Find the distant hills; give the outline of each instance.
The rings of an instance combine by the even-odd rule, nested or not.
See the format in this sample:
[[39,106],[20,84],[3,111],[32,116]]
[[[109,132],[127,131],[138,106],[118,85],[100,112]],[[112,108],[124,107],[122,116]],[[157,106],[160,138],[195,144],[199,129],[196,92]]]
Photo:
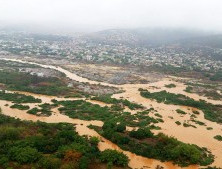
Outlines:
[[203,36],[197,37],[187,38],[179,41],[181,45],[188,45],[186,46],[195,45],[206,46],[214,48],[221,48],[222,50],[222,34],[216,34],[218,35],[213,35]]
[[189,45],[196,45],[207,46],[217,48],[222,48],[222,34],[218,35],[211,33],[190,30],[176,29],[154,29],[144,28],[140,28],[138,29],[114,29],[101,31],[85,35],[84,38],[89,40],[89,41],[106,44],[124,44],[133,45],[154,46],[167,45],[172,44]]

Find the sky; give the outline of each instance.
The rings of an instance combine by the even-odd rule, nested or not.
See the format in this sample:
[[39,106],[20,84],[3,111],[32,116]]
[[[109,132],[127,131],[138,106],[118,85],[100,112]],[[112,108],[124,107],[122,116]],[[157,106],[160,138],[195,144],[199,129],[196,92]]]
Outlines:
[[0,26],[18,26],[30,28],[69,31],[93,31],[106,29],[123,28],[130,28],[149,27],[154,28],[158,27],[165,28],[184,28],[201,30],[222,31],[222,0],[0,0]]

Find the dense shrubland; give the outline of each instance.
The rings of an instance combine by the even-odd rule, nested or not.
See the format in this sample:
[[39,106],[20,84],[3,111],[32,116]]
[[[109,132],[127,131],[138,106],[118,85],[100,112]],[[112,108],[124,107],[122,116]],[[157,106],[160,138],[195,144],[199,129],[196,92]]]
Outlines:
[[79,136],[72,125],[63,123],[55,124],[50,124],[39,122],[36,123],[27,121],[22,121],[2,115],[0,115],[0,168],[8,168],[21,169],[26,168],[57,169],[61,168],[62,169],[68,168],[66,169],[78,168],[82,169],[87,168],[93,168],[94,163],[95,164],[99,165],[103,163],[108,163],[108,165],[127,166],[128,162],[128,158],[123,154],[116,151],[111,150],[107,150],[103,152],[100,152],[97,147],[99,140],[94,137],[88,138],[83,136]]

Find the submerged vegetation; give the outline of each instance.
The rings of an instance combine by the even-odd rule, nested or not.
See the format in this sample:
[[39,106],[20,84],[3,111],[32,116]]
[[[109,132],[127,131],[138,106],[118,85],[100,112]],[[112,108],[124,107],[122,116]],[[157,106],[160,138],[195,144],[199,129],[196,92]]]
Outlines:
[[51,104],[46,103],[38,105],[39,108],[35,107],[31,109],[28,111],[27,112],[27,113],[39,116],[51,116],[52,114],[52,113],[51,109],[55,107],[57,107],[57,105],[55,104]]
[[93,100],[95,100],[103,102],[109,104],[121,104],[128,107],[129,109],[133,110],[137,109],[141,109],[145,108],[143,106],[136,103],[133,103],[129,101],[126,99],[119,99],[111,98],[111,96],[109,95],[99,95],[101,96],[97,96],[90,98]]
[[164,86],[167,88],[175,88],[176,86],[176,85],[172,83]]
[[180,105],[193,107],[202,110],[206,119],[215,122],[222,123],[222,115],[221,110],[222,112],[222,106],[220,105],[214,105],[210,103],[208,103],[202,100],[197,101],[184,95],[180,94],[168,93],[170,92],[164,91],[156,92],[152,93],[147,90],[139,89],[140,91],[141,96],[145,97],[146,98],[153,99],[157,101],[159,103],[164,102],[162,103],[169,104]]
[[183,143],[172,137],[169,137],[161,133],[157,135],[154,135],[149,128],[145,127],[140,128],[136,130],[133,130],[129,132],[125,130],[120,132],[117,129],[117,124],[110,120],[105,122],[102,128],[95,126],[88,126],[94,129],[101,135],[115,143],[123,149],[134,153],[140,155],[150,158],[158,159],[162,161],[172,161],[177,164],[181,166],[187,166],[192,164],[207,165],[211,164],[214,161],[212,156],[209,151],[205,148],[201,148],[195,145],[187,144]]
[[23,94],[13,93],[8,93],[4,91],[0,91],[0,100],[12,101],[14,103],[19,103],[17,104],[22,103],[40,103],[42,102],[41,99],[34,98],[33,96],[28,96]]
[[[97,120],[104,121],[111,120],[119,123],[123,123],[128,126],[133,127],[138,127],[154,125],[155,124],[164,121],[160,118],[154,118],[149,116],[148,114],[153,110],[152,108],[147,110],[145,110],[134,115],[131,115],[131,113],[117,110],[112,107],[106,107],[108,106],[103,107],[99,106],[100,105],[90,103],[83,100],[63,101],[61,101],[53,100],[54,104],[59,105],[60,105],[59,109],[60,113],[64,114],[70,117],[71,118],[77,118],[83,120]],[[156,128],[156,125],[152,127]]]
[[22,110],[27,110],[31,108],[27,105],[17,104],[13,104],[15,105],[10,106],[10,108]]

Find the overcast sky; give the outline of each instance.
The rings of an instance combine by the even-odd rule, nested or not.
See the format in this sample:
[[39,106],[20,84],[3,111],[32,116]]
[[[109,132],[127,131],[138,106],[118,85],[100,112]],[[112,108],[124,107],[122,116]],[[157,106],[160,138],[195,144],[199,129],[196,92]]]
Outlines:
[[6,25],[10,24],[31,26],[32,25],[44,27],[56,27],[65,30],[82,30],[95,30],[99,29],[122,28],[151,27],[166,27],[187,28],[209,30],[218,31],[222,30],[222,0],[0,0],[0,24]]

